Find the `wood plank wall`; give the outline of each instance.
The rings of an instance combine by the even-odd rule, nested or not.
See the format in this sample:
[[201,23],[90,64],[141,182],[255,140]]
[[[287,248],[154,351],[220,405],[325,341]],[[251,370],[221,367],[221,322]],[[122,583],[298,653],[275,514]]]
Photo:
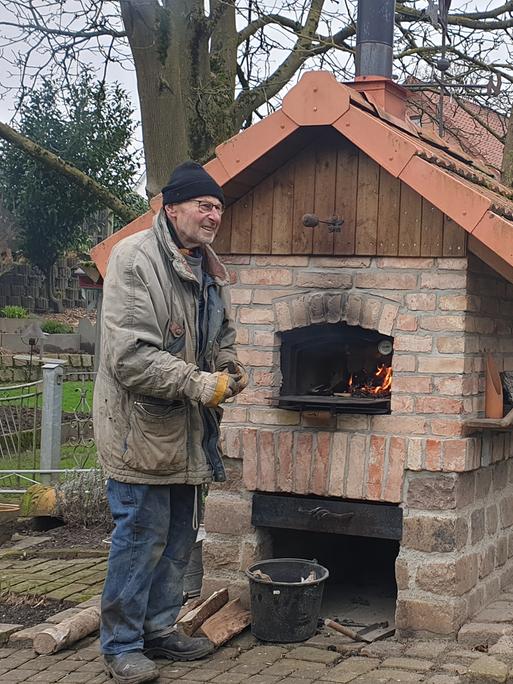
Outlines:
[[[426,256],[463,256],[466,252],[466,234],[464,230],[406,185],[392,176],[349,142],[339,137],[328,136],[310,145],[227,209],[214,247],[219,254],[268,254],[285,255],[304,254],[329,255]],[[340,233],[330,233],[324,223],[315,228],[304,228],[302,218],[305,213],[315,213],[322,220],[336,214],[345,220]]]

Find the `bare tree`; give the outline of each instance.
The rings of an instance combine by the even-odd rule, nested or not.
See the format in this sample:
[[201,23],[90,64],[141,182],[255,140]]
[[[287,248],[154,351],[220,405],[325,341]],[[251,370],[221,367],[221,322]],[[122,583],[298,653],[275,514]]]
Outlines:
[[[304,68],[319,66],[334,71],[343,81],[352,79],[357,0],[209,0],[208,9],[202,0],[4,0],[0,23],[0,57],[10,64],[11,86],[21,86],[21,95],[41,73],[61,71],[61,78],[72,78],[86,64],[101,57],[104,78],[111,63],[116,62],[135,68],[141,114],[149,195],[156,194],[165,182],[170,167],[188,157],[204,161],[212,156],[214,147],[277,104],[280,95]],[[447,38],[444,54],[451,63],[444,80],[484,86],[500,82],[501,95],[492,104],[509,113],[513,71],[511,31],[513,27],[513,2],[490,1],[482,11],[473,11],[471,2],[445,2],[398,0],[396,7],[395,69],[400,82],[411,76],[438,82],[443,29]]]

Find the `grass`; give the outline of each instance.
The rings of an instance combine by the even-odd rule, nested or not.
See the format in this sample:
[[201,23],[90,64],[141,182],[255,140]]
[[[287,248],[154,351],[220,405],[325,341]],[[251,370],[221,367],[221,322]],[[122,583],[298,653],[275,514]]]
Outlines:
[[[69,444],[63,444],[61,447],[61,457],[60,468],[65,469],[71,469],[79,466],[82,468],[91,468],[97,466],[96,447],[94,444],[80,445],[76,447]],[[38,467],[40,456],[40,451],[38,447],[35,452],[35,464],[33,455],[31,451],[22,452],[18,458],[0,458],[0,470],[17,469],[23,470]],[[79,463],[77,466],[77,459]]]
[[[65,381],[63,384],[62,409],[64,413],[73,413],[76,409],[80,412],[87,412],[87,407],[83,405],[79,408],[80,396],[80,390],[86,389],[85,399],[89,407],[92,408],[93,390],[94,381]],[[8,387],[12,385],[0,386],[0,407],[3,405],[18,405],[22,402],[25,407],[34,407],[37,398],[37,406],[40,408],[42,404],[42,395],[34,396],[27,396],[27,398],[20,399],[21,395],[19,390],[12,390],[8,391],[1,387]],[[14,397],[12,402],[6,402],[5,398],[10,396]],[[30,388],[29,394],[32,394],[36,388]]]

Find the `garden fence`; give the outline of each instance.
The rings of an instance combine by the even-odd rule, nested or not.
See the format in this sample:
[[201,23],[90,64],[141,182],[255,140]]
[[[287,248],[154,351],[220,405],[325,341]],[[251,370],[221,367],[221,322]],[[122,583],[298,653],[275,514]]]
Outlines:
[[37,381],[0,388],[0,494],[21,493],[35,483],[49,484],[61,481],[72,473],[89,471],[96,467],[96,458],[92,427],[92,390],[95,372],[65,370],[62,362],[56,360],[42,366],[43,378]]

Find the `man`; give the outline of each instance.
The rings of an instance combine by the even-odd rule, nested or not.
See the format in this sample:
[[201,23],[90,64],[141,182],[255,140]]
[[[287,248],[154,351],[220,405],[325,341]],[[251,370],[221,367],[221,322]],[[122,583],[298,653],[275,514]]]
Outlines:
[[158,670],[150,656],[189,661],[206,655],[214,649],[208,639],[187,637],[173,626],[182,603],[184,573],[195,541],[200,510],[202,484],[226,479],[218,444],[221,403],[241,391],[247,383],[245,372],[238,364],[234,347],[235,333],[226,292],[229,275],[210,246],[219,229],[224,206],[223,190],[199,164],[186,162],[175,169],[163,192],[163,205],[151,228],[122,240],[112,251],[104,284],[102,320],[102,347],[94,399],[94,428],[99,457],[107,478],[107,494],[115,525],[101,607],[102,620],[100,638],[106,670],[120,684],[136,684],[158,678]]

